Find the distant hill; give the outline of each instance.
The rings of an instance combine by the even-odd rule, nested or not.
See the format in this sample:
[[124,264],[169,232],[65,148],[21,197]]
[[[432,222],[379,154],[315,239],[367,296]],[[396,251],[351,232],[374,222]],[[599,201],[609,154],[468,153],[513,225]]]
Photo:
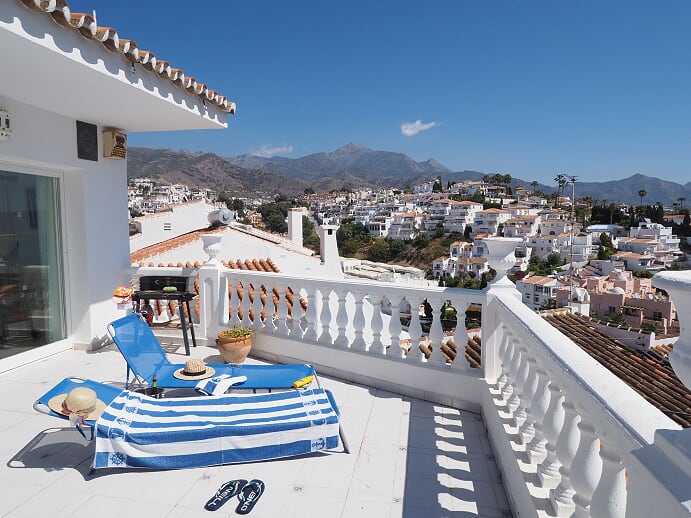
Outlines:
[[[239,193],[264,193],[269,195],[282,194],[290,197],[300,195],[309,187],[320,193],[333,190],[365,188],[378,186],[402,188],[407,185],[441,176],[443,183],[483,179],[486,173],[475,171],[452,171],[432,158],[420,163],[404,154],[373,150],[357,144],[351,143],[331,152],[317,153],[298,158],[277,157],[267,158],[250,155],[242,155],[224,158],[212,153],[193,153],[168,149],[130,148],[128,155],[128,177],[150,177],[173,183],[182,183],[194,187],[202,187]],[[643,203],[653,204],[659,201],[668,207],[682,197],[686,198],[685,206],[691,207],[691,182],[684,185],[640,174],[636,174],[628,178],[604,182],[576,182],[576,198],[589,196],[596,200],[634,204],[641,203],[637,192],[643,188],[647,193]],[[532,190],[531,180],[514,178],[512,186],[521,185]],[[538,184],[537,188],[548,194],[556,191],[556,185]],[[567,186],[565,194],[570,195],[571,187]]]

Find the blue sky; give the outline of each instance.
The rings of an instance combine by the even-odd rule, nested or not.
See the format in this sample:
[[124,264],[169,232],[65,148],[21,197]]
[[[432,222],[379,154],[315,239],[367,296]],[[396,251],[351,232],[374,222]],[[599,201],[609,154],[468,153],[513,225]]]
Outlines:
[[131,134],[129,144],[213,152],[226,156],[248,153],[279,154],[295,158],[316,152],[331,151],[352,141],[374,149],[406,153],[417,161],[434,158],[452,169],[508,174],[528,181],[537,180],[551,185],[557,172],[578,176],[580,181],[605,181],[641,173],[683,183],[691,181],[691,4],[688,0],[642,1],[561,0],[329,1],[209,0],[199,3],[154,0],[68,1],[72,12],[97,12],[98,24],[108,26],[238,103],[227,130]]

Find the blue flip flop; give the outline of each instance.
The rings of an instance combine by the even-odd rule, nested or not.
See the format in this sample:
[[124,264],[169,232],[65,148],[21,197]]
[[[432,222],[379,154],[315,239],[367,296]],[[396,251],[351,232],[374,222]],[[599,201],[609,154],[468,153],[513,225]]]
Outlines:
[[215,511],[227,502],[231,498],[239,494],[246,485],[248,480],[240,479],[237,480],[232,480],[223,484],[212,498],[205,504],[204,508],[209,511]]
[[246,515],[250,513],[263,493],[265,488],[265,485],[263,481],[257,479],[253,479],[243,487],[238,496],[240,501],[236,509],[236,513],[240,515]]

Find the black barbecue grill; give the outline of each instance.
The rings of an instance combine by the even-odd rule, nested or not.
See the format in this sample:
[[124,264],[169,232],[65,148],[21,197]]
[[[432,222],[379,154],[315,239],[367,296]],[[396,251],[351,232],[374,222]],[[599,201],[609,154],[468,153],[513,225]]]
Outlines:
[[[187,330],[189,329],[191,334],[193,346],[196,347],[196,341],[192,319],[190,306],[190,302],[196,295],[188,291],[188,278],[181,276],[142,276],[139,280],[139,291],[135,291],[132,295],[132,299],[134,306],[134,310],[139,313],[142,311],[142,300],[145,304],[152,300],[156,300],[177,301],[179,312],[186,354],[189,356],[190,352]],[[188,320],[185,315],[185,308],[189,317]]]

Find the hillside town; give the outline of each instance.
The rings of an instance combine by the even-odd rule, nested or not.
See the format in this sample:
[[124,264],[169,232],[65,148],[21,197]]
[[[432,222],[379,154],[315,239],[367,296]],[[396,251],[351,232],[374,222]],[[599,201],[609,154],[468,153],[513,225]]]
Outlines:
[[[315,221],[337,227],[343,223],[361,224],[372,240],[409,241],[422,234],[453,239],[448,248],[448,254],[434,259],[425,272],[399,265],[398,272],[406,270],[420,283],[425,276],[444,286],[456,286],[460,279],[480,279],[491,272],[483,239],[490,237],[522,238],[522,243],[515,250],[516,263],[510,272],[524,303],[536,312],[569,306],[575,312],[597,319],[608,325],[626,326],[649,333],[668,334],[675,319],[675,310],[668,298],[652,287],[650,279],[654,273],[670,268],[679,269],[689,267],[680,237],[673,233],[673,226],[688,227],[688,210],[683,210],[683,200],[664,212],[664,223],[653,222],[642,213],[642,208],[618,204],[615,209],[629,221],[628,227],[613,223],[591,223],[588,219],[591,200],[573,200],[563,192],[549,197],[522,187],[510,188],[510,180],[499,175],[488,175],[484,180],[450,184],[443,190],[441,178],[415,185],[407,192],[393,189],[347,191],[322,194],[305,193],[300,202],[309,208]],[[181,203],[196,200],[212,201],[217,198],[213,191],[191,190],[182,185],[158,185],[150,179],[130,179],[129,206],[132,214],[162,211]],[[381,280],[390,279],[391,266],[341,256],[341,268],[346,274]],[[269,196],[257,196],[253,199],[242,199],[242,220],[251,225],[262,226],[257,206],[274,201]]]

